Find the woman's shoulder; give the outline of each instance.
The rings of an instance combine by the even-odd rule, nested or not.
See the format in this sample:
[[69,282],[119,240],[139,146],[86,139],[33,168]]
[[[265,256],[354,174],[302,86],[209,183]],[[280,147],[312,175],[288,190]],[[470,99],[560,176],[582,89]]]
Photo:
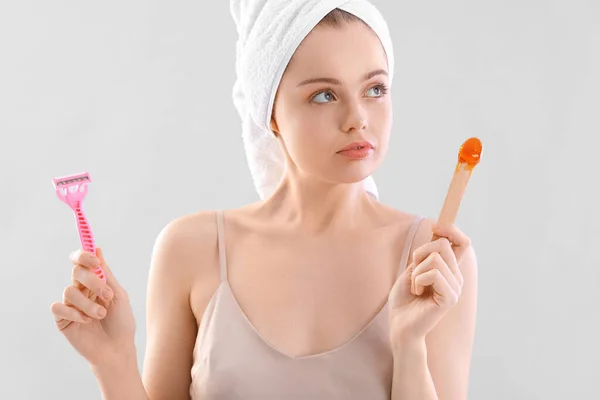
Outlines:
[[[192,249],[196,252],[207,252],[212,253],[217,244],[217,213],[222,212],[224,216],[224,223],[227,231],[232,231],[260,230],[262,226],[261,201],[236,208],[202,210],[180,216],[170,221],[161,231],[158,239],[178,249],[179,253],[186,249]],[[428,235],[436,220],[414,212],[393,207],[383,203],[378,203],[377,208],[378,219],[382,225],[393,226],[400,228],[409,226],[414,222],[418,223],[417,230],[417,236]]]
[[168,240],[179,244],[183,244],[190,241],[194,242],[199,238],[208,238],[216,234],[216,216],[217,210],[203,210],[179,216],[169,221],[160,231],[159,237],[163,237]]
[[231,228],[248,218],[254,205],[252,204],[243,207],[228,209],[215,209],[201,210],[191,213],[179,216],[168,222],[161,230],[157,238],[157,244],[164,248],[171,249],[173,253],[186,258],[193,255],[194,258],[206,260],[208,256],[214,258],[218,243],[218,221],[217,217],[218,213],[223,213],[224,217],[224,223],[227,228]]
[[238,208],[224,209],[215,209],[201,210],[179,216],[171,220],[161,229],[159,237],[172,244],[178,246],[204,247],[203,245],[210,247],[216,243],[217,237],[217,213],[223,213],[228,225],[248,218],[252,216],[252,211],[256,208],[257,204],[249,204]]
[[378,201],[377,204],[378,211],[384,219],[394,223],[397,222],[403,223],[417,221],[421,223],[431,223],[432,220],[421,214],[413,212],[409,210],[397,208],[387,204]]
[[411,225],[416,224],[415,238],[414,243],[418,245],[427,242],[431,236],[432,228],[435,222],[435,220],[419,213],[412,212],[400,209],[381,203],[378,204],[383,219],[393,225],[397,226],[399,229],[404,230],[410,229]]
[[163,226],[156,237],[152,253],[156,265],[160,265],[160,268],[168,268],[170,273],[174,273],[185,280],[195,278],[200,272],[205,277],[218,272],[218,263],[216,210],[204,210],[179,216],[171,220]]
[[155,244],[155,251],[159,250],[168,253],[181,255],[189,253],[193,249],[195,251],[202,250],[203,244],[209,242],[216,235],[214,219],[214,211],[202,211],[191,214],[182,215],[171,220],[163,226],[157,236]]

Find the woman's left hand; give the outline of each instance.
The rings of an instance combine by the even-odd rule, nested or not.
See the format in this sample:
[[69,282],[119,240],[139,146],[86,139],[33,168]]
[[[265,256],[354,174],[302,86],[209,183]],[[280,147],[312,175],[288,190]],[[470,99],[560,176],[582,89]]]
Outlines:
[[398,278],[390,292],[389,299],[389,313],[390,339],[394,342],[406,340],[424,340],[425,336],[435,327],[442,318],[459,300],[463,284],[463,277],[459,267],[460,260],[471,244],[470,239],[455,226],[451,225],[446,227],[434,227],[432,232],[441,238],[422,245],[414,251],[412,262]]

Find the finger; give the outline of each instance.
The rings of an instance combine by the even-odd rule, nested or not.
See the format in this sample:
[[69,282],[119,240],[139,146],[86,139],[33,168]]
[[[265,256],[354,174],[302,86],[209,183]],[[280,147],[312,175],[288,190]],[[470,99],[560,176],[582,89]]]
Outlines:
[[440,237],[444,237],[448,239],[452,245],[452,247],[458,262],[462,259],[462,257],[471,244],[471,239],[463,232],[459,228],[454,225],[449,225],[437,224],[432,227],[434,233]]
[[100,264],[104,271],[106,278],[106,282],[109,287],[112,288],[113,292],[118,291],[121,293],[120,286],[119,284],[107,263],[104,257],[102,249],[98,247],[96,251],[97,256],[101,264]]
[[74,265],[80,265],[87,268],[95,268],[101,265],[100,259],[93,254],[82,249],[78,249],[70,254],[69,257],[71,261]]
[[433,300],[439,305],[454,305],[458,300],[458,296],[451,287],[440,271],[436,269],[432,269],[416,277],[416,282],[419,287],[431,287],[433,292]]
[[74,286],[70,284],[65,290],[63,294],[63,302],[67,305],[71,305],[77,308],[77,309],[90,317],[97,319],[101,319],[105,317],[107,312],[106,308],[96,303],[88,298],[82,291],[78,289]]
[[[415,264],[419,264],[433,252],[437,252],[441,254],[445,260],[449,263],[456,263],[456,257],[452,248],[452,244],[446,237],[442,237],[431,242],[428,242],[419,247],[413,252],[412,259]],[[446,251],[450,249],[450,253]],[[443,255],[446,254],[446,257]]]
[[75,265],[80,265],[86,268],[92,269],[94,273],[100,276],[104,275],[103,267],[102,269],[101,264],[101,260],[93,252],[89,252],[82,249],[78,249],[70,254],[70,258],[71,262]]
[[460,270],[456,256],[449,240],[445,237],[441,237],[433,242],[427,243],[415,250],[413,254],[413,259],[417,264],[421,262],[433,252],[439,253],[444,262],[445,262],[454,276],[460,287],[462,287],[464,281],[462,273]]
[[65,320],[71,322],[89,323],[92,319],[82,313],[76,309],[65,304],[60,302],[54,302],[50,308],[53,315],[56,323],[64,328]]
[[412,290],[415,295],[421,295],[424,288],[419,285],[416,280],[416,277],[431,270],[438,270],[454,291],[460,291],[461,286],[447,264],[439,253],[431,253],[425,260],[415,267],[415,268],[412,272],[411,278],[412,284]]
[[84,287],[89,289],[93,293],[100,297],[107,302],[111,300],[113,296],[113,292],[108,285],[103,282],[96,274],[89,269],[77,264],[73,269],[72,276],[73,284],[77,286],[80,284]]

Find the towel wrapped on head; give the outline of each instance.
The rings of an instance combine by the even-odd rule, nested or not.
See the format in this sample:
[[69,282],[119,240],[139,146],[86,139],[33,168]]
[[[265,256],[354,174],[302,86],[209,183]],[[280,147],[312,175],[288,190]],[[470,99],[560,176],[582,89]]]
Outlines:
[[[270,124],[274,100],[280,80],[295,51],[303,40],[318,23],[331,11],[338,8],[359,17],[374,31],[379,38],[387,55],[389,75],[389,85],[392,84],[394,64],[393,48],[387,25],[379,11],[366,0],[231,0],[230,7],[239,37],[236,46],[236,69],[237,77],[233,89],[233,101],[242,121],[242,135],[248,163],[255,187],[262,200],[269,197],[280,184],[285,168],[285,157],[271,129]],[[363,181],[365,189],[377,199],[378,193],[374,180],[370,175]]]

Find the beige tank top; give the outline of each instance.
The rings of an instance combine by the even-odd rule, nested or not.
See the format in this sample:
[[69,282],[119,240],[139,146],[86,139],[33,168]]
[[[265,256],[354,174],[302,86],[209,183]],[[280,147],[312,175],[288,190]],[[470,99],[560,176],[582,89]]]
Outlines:
[[[391,393],[393,360],[388,333],[388,302],[380,311],[359,333],[342,345],[328,351],[308,356],[292,357],[281,352],[264,340],[245,315],[236,300],[228,283],[227,276],[223,214],[220,209],[216,214],[221,277],[221,282],[208,304],[201,321],[193,353],[192,382],[190,388],[191,400],[265,400],[269,399],[354,400],[377,400],[390,399]],[[423,218],[418,215],[411,224],[403,250],[399,272],[406,267],[409,253],[418,225]]]

